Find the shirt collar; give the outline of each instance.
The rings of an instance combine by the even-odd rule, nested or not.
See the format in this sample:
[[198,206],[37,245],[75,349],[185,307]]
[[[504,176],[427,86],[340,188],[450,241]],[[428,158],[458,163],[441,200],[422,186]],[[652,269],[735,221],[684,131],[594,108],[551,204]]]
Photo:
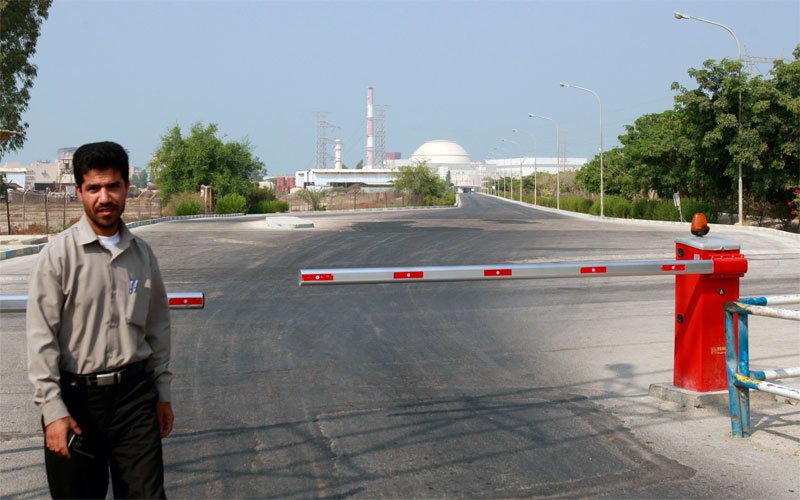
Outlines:
[[[76,225],[78,234],[78,243],[81,245],[86,245],[96,241],[98,241],[97,235],[89,222],[86,214],[84,213]],[[132,234],[123,221],[119,226],[120,241],[117,246],[121,251],[127,249],[133,239],[133,235]]]

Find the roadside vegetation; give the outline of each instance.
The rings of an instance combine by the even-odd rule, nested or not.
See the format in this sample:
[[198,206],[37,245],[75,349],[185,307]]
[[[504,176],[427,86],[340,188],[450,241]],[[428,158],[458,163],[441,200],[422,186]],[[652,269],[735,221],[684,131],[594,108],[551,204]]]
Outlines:
[[427,162],[422,161],[413,166],[400,168],[394,181],[394,188],[396,192],[409,194],[413,199],[413,204],[425,206],[436,206],[453,205],[456,201],[456,194],[447,180],[441,178],[427,166]]
[[215,200],[206,210],[213,206],[213,211],[218,214],[235,213],[271,213],[288,211],[288,204],[277,199],[272,190],[258,187],[258,181],[267,173],[263,162],[252,153],[252,146],[248,140],[223,142],[218,136],[218,126],[214,124],[204,125],[199,122],[191,126],[188,134],[184,135],[177,125],[168,130],[161,138],[161,142],[149,165],[152,176],[163,197],[167,200],[165,215],[195,215],[203,212],[204,205],[199,193],[202,185],[211,186]]
[[[696,212],[704,212],[710,221],[716,221],[719,214],[735,214],[738,210],[738,192],[739,164],[742,168],[744,216],[760,221],[767,219],[778,221],[788,230],[798,214],[800,202],[800,53],[800,45],[793,51],[794,61],[776,60],[768,76],[745,74],[741,62],[724,59],[720,62],[708,59],[701,69],[690,68],[688,72],[695,82],[695,89],[672,83],[675,104],[673,109],[641,116],[618,137],[622,146],[603,152],[605,215],[660,220],[678,220],[678,212],[672,201],[673,193],[679,193],[684,219]],[[599,154],[569,179],[565,171],[561,176],[561,208],[586,213],[599,213],[600,174],[600,158]],[[550,175],[538,173],[537,204],[555,206],[555,192]],[[533,176],[523,177],[524,199],[533,203]],[[506,176],[505,194],[513,188],[517,200],[519,181]],[[741,91],[741,128],[739,124],[739,95]],[[504,181],[490,180],[502,188]]]

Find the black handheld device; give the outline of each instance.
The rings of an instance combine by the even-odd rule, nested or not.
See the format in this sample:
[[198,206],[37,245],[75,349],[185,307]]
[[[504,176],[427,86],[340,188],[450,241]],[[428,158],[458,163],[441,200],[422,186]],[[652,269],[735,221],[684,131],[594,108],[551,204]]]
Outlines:
[[84,443],[83,436],[75,433],[71,430],[68,431],[67,442],[69,451],[71,452],[77,453],[89,458],[95,458],[95,456],[86,450],[86,447]]

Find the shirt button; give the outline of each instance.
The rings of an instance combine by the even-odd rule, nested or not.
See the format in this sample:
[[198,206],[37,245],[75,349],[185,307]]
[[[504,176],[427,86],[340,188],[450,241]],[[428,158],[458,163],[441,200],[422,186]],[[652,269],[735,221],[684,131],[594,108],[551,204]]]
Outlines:
[[110,323],[110,327],[115,327],[117,326],[117,322],[113,321],[111,322]]

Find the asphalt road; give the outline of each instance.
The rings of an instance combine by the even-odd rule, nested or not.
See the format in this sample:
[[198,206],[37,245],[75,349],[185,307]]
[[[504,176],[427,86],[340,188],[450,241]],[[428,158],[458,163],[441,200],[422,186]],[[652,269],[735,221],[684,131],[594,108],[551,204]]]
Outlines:
[[[155,248],[169,291],[204,291],[206,310],[173,311],[173,351],[175,431],[165,442],[167,493],[172,498],[352,498],[605,497],[793,497],[799,459],[792,451],[800,439],[786,437],[779,459],[765,469],[772,477],[756,479],[742,462],[769,456],[772,441],[788,433],[753,415],[766,441],[744,441],[747,453],[731,460],[718,457],[730,431],[719,414],[691,414],[653,402],[646,395],[649,383],[671,381],[673,278],[650,277],[298,287],[299,268],[482,264],[560,261],[671,259],[676,236],[689,236],[685,228],[648,227],[587,221],[529,209],[474,194],[464,196],[461,209],[312,216],[316,229],[288,231],[269,229],[261,217],[163,223],[134,230]],[[1,359],[0,494],[4,499],[47,496],[37,415],[25,375],[24,315],[3,314],[0,330]],[[740,241],[750,260],[750,272],[742,284],[742,295],[796,293],[800,277],[800,246],[797,241],[724,231],[715,234]],[[26,275],[35,256],[0,263],[0,293],[25,293]],[[787,349],[767,343],[785,366],[799,365],[800,351],[796,342]],[[797,411],[790,408],[778,417],[794,427]],[[700,440],[694,423],[691,418],[707,421]],[[791,335],[791,326],[777,332]]]

